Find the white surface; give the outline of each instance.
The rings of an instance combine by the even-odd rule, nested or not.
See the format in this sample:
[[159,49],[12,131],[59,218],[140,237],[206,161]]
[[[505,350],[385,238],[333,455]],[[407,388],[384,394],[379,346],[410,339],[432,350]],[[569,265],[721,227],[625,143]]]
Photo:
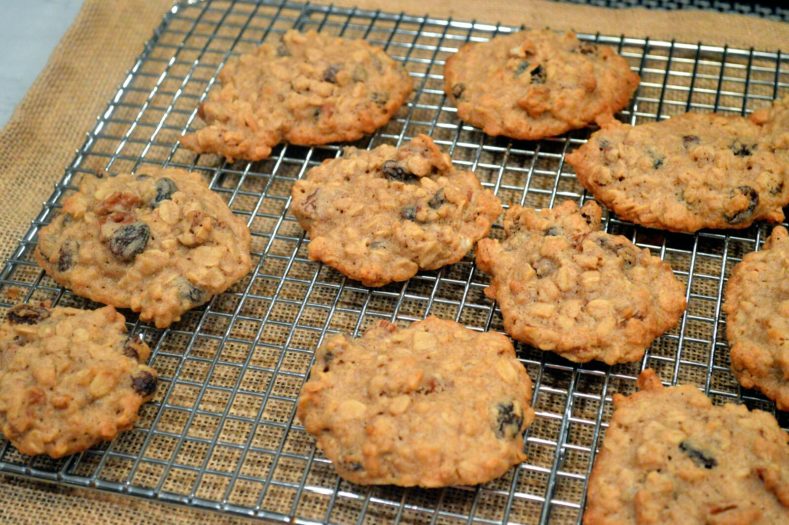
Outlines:
[[81,5],[81,0],[0,0],[0,127],[5,124],[15,108],[47,62],[48,58],[55,46],[74,19]]

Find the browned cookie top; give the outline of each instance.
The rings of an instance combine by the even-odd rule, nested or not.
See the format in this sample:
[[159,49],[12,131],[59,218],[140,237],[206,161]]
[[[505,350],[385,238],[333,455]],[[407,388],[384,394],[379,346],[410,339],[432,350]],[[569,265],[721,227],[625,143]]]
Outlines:
[[41,306],[21,304],[7,310],[5,321],[0,327],[0,428],[4,436],[22,453],[32,455],[45,454],[56,458],[82,451],[102,441],[111,440],[118,433],[131,427],[136,419],[139,407],[153,395],[156,387],[156,372],[143,364],[150,356],[150,348],[142,341],[127,337],[124,317],[109,306],[92,311],[61,307],[51,309]]
[[161,329],[178,320],[184,312],[207,301],[247,274],[251,266],[249,230],[241,219],[233,214],[222,199],[210,190],[199,174],[173,169],[146,169],[136,174],[84,178],[78,192],[64,200],[63,213],[40,231],[35,256],[38,262],[54,280],[77,294],[99,302],[140,312],[140,319],[153,322]]
[[674,231],[694,232],[703,228],[746,228],[759,219],[778,222],[783,219],[782,207],[789,205],[789,97],[775,103],[771,109],[756,112],[749,118],[716,114],[687,113],[664,121],[630,127],[612,119],[603,123],[603,129],[593,134],[587,143],[567,157],[582,184],[621,218],[646,226]]
[[514,338],[544,350],[551,350],[576,363],[595,359],[611,364],[639,360],[654,339],[677,323],[685,307],[684,285],[675,278],[669,265],[651,254],[648,249],[640,249],[625,238],[601,231],[601,209],[595,202],[587,202],[580,210],[574,202],[567,201],[552,209],[540,210],[512,206],[505,215],[504,226],[506,238],[502,241],[487,238],[479,242],[476,256],[479,268],[493,277],[485,294],[499,303],[506,331]]
[[207,126],[183,137],[180,143],[197,152],[219,153],[230,159],[260,160],[268,157],[273,147],[281,142],[305,145],[313,145],[356,140],[386,124],[411,93],[412,82],[406,70],[383,51],[362,40],[350,40],[311,31],[304,33],[289,29],[280,40],[262,45],[254,51],[229,61],[219,74],[220,86],[211,91],[199,114]]
[[324,161],[293,186],[291,211],[310,235],[309,257],[323,262],[367,286],[381,286],[393,281],[407,280],[421,269],[435,269],[459,261],[473,248],[475,242],[486,235],[501,211],[501,205],[492,192],[484,189],[473,173],[455,170],[449,158],[426,136],[420,135],[399,148],[384,144],[370,151],[347,148],[341,158]]
[[756,410],[749,412],[745,406],[730,404],[715,406],[695,387],[688,385],[664,388],[652,369],[647,369],[637,380],[641,391],[627,397],[615,393],[614,400],[615,411],[590,477],[584,521],[585,525],[664,524],[709,525],[744,525],[789,523],[789,446],[786,435],[771,414]]
[[467,44],[447,60],[444,72],[446,94],[457,106],[459,117],[464,121],[481,128],[489,135],[504,135],[512,138],[534,140],[561,134],[570,130],[584,127],[601,115],[611,115],[625,107],[639,84],[639,77],[630,70],[627,62],[608,47],[579,42],[573,33],[560,34],[549,30],[531,30],[494,38],[488,42]]
[[522,364],[517,360],[512,344],[503,334],[474,332],[455,322],[429,317],[402,329],[384,321],[357,339],[342,335],[331,336],[317,352],[315,364],[299,398],[297,414],[308,432],[316,437],[318,446],[333,463],[339,475],[353,483],[432,487],[479,484],[498,477],[524,459],[522,434],[535,417],[530,405],[531,382]]
[[789,235],[784,227],[776,226],[761,251],[749,253],[735,266],[726,288],[726,300],[723,307],[727,315],[727,336],[730,345],[732,370],[741,384],[747,388],[757,388],[773,399],[780,410],[789,410]]

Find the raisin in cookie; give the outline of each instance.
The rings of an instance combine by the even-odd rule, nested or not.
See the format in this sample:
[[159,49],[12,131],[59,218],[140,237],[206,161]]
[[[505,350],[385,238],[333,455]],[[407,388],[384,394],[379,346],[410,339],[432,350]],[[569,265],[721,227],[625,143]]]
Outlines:
[[782,208],[789,203],[789,97],[769,109],[756,112],[749,118],[716,114],[687,113],[664,121],[631,127],[611,119],[601,122],[604,128],[593,134],[587,143],[566,157],[582,185],[621,218],[649,227],[675,231],[694,232],[704,228],[733,229],[746,228],[759,219],[779,223],[783,218]]
[[747,254],[734,268],[726,288],[726,300],[723,308],[727,315],[726,333],[731,349],[731,362],[734,375],[745,388],[757,388],[776,402],[779,409],[789,411],[789,235],[784,227],[776,226],[767,241],[763,250]]
[[570,130],[585,127],[601,115],[611,115],[625,107],[639,84],[639,77],[629,69],[627,62],[610,48],[579,42],[573,33],[561,34],[548,30],[532,30],[494,38],[488,42],[467,44],[447,60],[444,70],[445,92],[457,107],[459,119],[483,129],[486,134],[494,136],[502,135],[518,139],[534,140],[558,135]]
[[492,275],[492,281],[485,294],[500,304],[506,331],[514,338],[544,350],[551,350],[572,361],[585,362],[594,359],[610,364],[637,361],[655,338],[676,324],[685,307],[684,286],[675,278],[669,265],[623,237],[601,232],[601,209],[595,202],[589,202],[579,209],[573,201],[567,201],[553,209],[539,211],[514,205],[505,213],[504,226],[506,238],[502,241],[487,238],[478,243],[477,264],[481,270]]
[[629,524],[744,525],[789,523],[789,447],[786,434],[769,413],[732,404],[713,406],[710,400],[695,387],[688,385],[664,388],[653,371],[648,368],[637,379],[641,391],[628,396],[614,395],[614,414],[590,476],[584,523],[588,525]]
[[78,192],[65,199],[62,213],[40,232],[35,258],[54,280],[79,295],[95,301],[140,312],[140,319],[153,322],[160,329],[178,320],[184,312],[207,301],[247,274],[251,266],[249,231],[244,222],[233,214],[222,199],[210,190],[199,174],[171,169],[154,169],[144,173],[85,178]]
[[531,382],[524,368],[516,358],[513,346],[503,334],[474,332],[455,322],[429,317],[402,329],[384,321],[357,339],[342,335],[331,336],[317,352],[315,364],[298,400],[298,417],[343,478],[353,483],[432,487],[479,484],[498,477],[524,459],[522,434],[535,416],[530,406]]
[[130,339],[127,335],[124,317],[109,306],[91,311],[62,307],[51,308],[22,304],[7,310],[5,322],[0,327],[0,428],[3,434],[20,452],[30,455],[46,454],[55,458],[79,452],[103,441],[111,440],[120,432],[132,427],[141,405],[150,399],[156,388],[156,372],[143,364],[150,356],[150,348],[140,339]]
[[305,179],[295,183],[292,190],[292,211],[311,238],[308,250],[311,259],[321,261],[367,286],[381,286],[393,281],[407,280],[421,269],[432,270],[459,261],[473,248],[475,242],[486,235],[501,211],[501,205],[491,191],[483,189],[474,173],[455,170],[449,158],[427,136],[420,135],[399,149],[385,144],[370,151],[346,148],[342,158],[329,160],[309,171]]
[[412,82],[406,70],[382,50],[374,47],[362,40],[349,40],[310,31],[305,34],[291,29],[277,42],[264,44],[252,52],[229,61],[219,74],[220,87],[214,89],[198,111],[207,126],[181,138],[181,143],[192,151],[222,154],[229,159],[261,160],[268,157],[273,147],[281,142],[303,145],[313,145],[356,140],[386,124],[409,96],[412,90]]

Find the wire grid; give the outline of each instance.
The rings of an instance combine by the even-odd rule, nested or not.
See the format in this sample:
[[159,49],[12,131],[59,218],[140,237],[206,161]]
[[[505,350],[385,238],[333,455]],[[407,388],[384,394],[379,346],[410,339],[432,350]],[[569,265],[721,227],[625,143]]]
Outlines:
[[619,8],[627,8],[640,7],[650,9],[661,9],[670,10],[693,9],[714,10],[720,12],[756,16],[781,21],[789,21],[789,10],[780,1],[768,0],[742,2],[735,0],[553,0],[560,2],[568,2],[580,4],[586,4],[600,7]]
[[[0,447],[0,472],[280,521],[309,522],[499,523],[581,523],[586,480],[612,410],[612,393],[632,393],[638,372],[649,365],[666,381],[696,384],[717,402],[740,402],[774,412],[774,405],[755,392],[741,392],[730,371],[721,298],[726,278],[744,254],[759,248],[769,230],[763,225],[736,232],[703,232],[693,235],[648,230],[607,217],[606,230],[625,235],[670,262],[677,276],[687,284],[688,307],[678,327],[656,340],[640,363],[609,367],[596,363],[578,365],[520,344],[517,352],[533,381],[537,419],[525,435],[528,461],[484,486],[429,490],[355,486],[340,480],[295,417],[295,399],[308,374],[315,349],[329,332],[361,332],[381,318],[405,324],[431,314],[459,321],[474,329],[503,331],[500,313],[482,292],[488,281],[469,257],[452,266],[379,289],[368,289],[306,258],[307,239],[288,209],[290,188],[312,166],[340,154],[340,146],[277,147],[268,161],[230,164],[212,155],[197,156],[178,146],[177,137],[196,126],[196,107],[206,96],[225,60],[295,27],[366,39],[404,63],[415,81],[416,93],[390,124],[356,146],[398,143],[425,132],[450,153],[458,168],[471,170],[505,202],[547,208],[564,199],[588,199],[564,160],[565,153],[585,141],[587,129],[535,143],[492,138],[460,122],[442,92],[442,68],[446,58],[462,44],[513,31],[514,27],[294,3],[252,3],[239,0],[181,4],[167,14],[0,276],[0,304],[4,309],[22,299],[82,307],[98,306],[56,286],[32,261],[37,231],[56,214],[63,196],[73,191],[83,175],[102,169],[118,172],[143,170],[149,165],[166,165],[198,171],[252,229],[255,268],[243,281],[167,330],[156,330],[128,314],[130,330],[144,335],[154,349],[151,362],[162,378],[154,401],[143,408],[137,426],[108,444],[62,460],[24,457],[4,441]],[[642,84],[623,118],[632,123],[651,121],[691,110],[745,113],[766,105],[789,88],[787,57],[780,52],[766,52],[597,34],[578,37],[615,47],[641,76]]]

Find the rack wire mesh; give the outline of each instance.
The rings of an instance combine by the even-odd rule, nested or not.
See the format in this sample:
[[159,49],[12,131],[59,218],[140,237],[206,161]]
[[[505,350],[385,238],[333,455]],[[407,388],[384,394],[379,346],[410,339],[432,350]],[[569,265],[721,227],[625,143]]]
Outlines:
[[735,0],[553,0],[560,2],[567,2],[612,8],[631,8],[638,7],[650,9],[680,10],[685,9],[693,9],[714,10],[719,12],[740,14],[761,17],[781,21],[789,21],[789,9],[779,2],[769,0],[742,2]]
[[[696,384],[717,403],[737,402],[774,412],[774,405],[756,393],[741,391],[730,372],[721,299],[726,277],[744,254],[759,248],[769,229],[763,224],[738,232],[670,233],[640,228],[607,216],[606,230],[622,234],[670,262],[677,276],[687,284],[688,307],[678,327],[656,340],[640,363],[610,367],[594,363],[578,365],[520,344],[517,351],[535,385],[533,401],[538,416],[524,438],[528,460],[499,479],[481,486],[428,490],[354,486],[339,479],[295,417],[295,400],[308,374],[314,351],[326,334],[341,331],[359,333],[380,318],[404,324],[431,314],[459,321],[474,329],[503,331],[500,313],[482,293],[488,278],[476,270],[471,259],[379,289],[368,289],[306,258],[307,239],[288,209],[291,184],[313,166],[340,153],[340,146],[278,147],[267,161],[228,163],[212,155],[197,156],[178,146],[177,137],[197,126],[196,111],[226,60],[294,27],[366,39],[402,62],[415,80],[415,95],[390,124],[356,146],[398,143],[425,132],[448,151],[457,167],[471,170],[505,202],[548,208],[561,199],[589,199],[564,161],[565,153],[586,140],[587,129],[535,143],[492,138],[460,122],[442,92],[442,65],[459,46],[518,29],[508,26],[305,4],[217,0],[179,4],[165,17],[0,275],[0,311],[21,300],[85,307],[97,306],[58,287],[36,266],[31,256],[39,229],[57,213],[63,196],[74,190],[82,176],[103,169],[118,172],[142,170],[149,165],[168,165],[198,171],[252,229],[255,268],[243,281],[167,330],[156,330],[127,313],[130,329],[144,335],[154,349],[151,361],[162,377],[155,400],[144,407],[135,428],[103,446],[60,460],[24,457],[6,442],[0,442],[0,472],[238,514],[291,522],[524,523],[580,523],[588,474],[612,410],[612,394],[633,392],[637,372],[649,365],[667,382]],[[642,84],[623,118],[632,123],[662,119],[690,110],[744,114],[786,93],[789,83],[788,57],[779,50],[772,52],[586,33],[579,38],[614,47],[641,76]]]

